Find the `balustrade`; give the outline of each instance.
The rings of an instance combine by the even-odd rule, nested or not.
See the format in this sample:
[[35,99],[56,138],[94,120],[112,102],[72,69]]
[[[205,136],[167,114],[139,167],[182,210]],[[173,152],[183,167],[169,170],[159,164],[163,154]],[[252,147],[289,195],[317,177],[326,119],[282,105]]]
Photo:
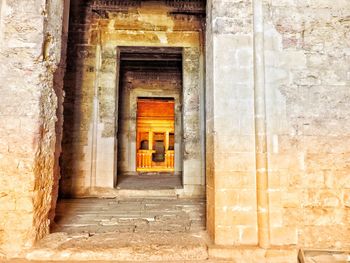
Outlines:
[[138,150],[137,155],[137,167],[140,168],[151,168],[152,166],[152,154],[156,151],[152,150]]
[[166,150],[165,159],[166,167],[169,168],[174,168],[174,151],[172,150],[168,150],[167,152]]
[[150,171],[154,171],[158,170],[163,171],[161,170],[169,171],[173,171],[174,169],[174,150],[169,150],[165,152],[165,161],[159,164],[155,164],[152,160],[152,154],[155,153],[155,150],[138,150],[137,153],[137,170],[145,171],[149,170]]

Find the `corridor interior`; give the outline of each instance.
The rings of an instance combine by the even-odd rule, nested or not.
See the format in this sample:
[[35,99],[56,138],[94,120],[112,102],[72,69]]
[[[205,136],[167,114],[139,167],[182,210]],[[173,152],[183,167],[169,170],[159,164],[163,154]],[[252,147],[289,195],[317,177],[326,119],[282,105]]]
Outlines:
[[[136,47],[121,47],[120,52],[120,64],[118,133],[118,164],[117,189],[153,190],[160,189],[177,189],[182,188],[182,173],[179,163],[176,168],[176,162],[181,163],[181,149],[176,145],[181,145],[182,135],[180,121],[182,113],[181,108],[182,72],[182,48]],[[178,156],[177,161],[174,156]]]

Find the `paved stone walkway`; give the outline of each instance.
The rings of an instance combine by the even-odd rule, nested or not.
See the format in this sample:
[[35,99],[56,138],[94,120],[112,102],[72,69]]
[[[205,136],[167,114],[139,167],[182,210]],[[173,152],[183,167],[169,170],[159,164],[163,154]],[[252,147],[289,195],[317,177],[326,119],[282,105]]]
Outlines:
[[122,189],[143,190],[178,189],[182,188],[182,174],[160,173],[143,173],[138,175],[134,175],[122,174],[118,175],[118,180],[117,189]]
[[170,232],[174,233],[191,232],[197,232],[205,229],[205,200],[201,199],[180,199],[173,197],[164,197],[156,198],[151,198],[87,199],[76,199],[62,200],[58,202],[55,221],[57,225],[53,227],[52,232],[65,232],[69,234],[73,234],[86,233],[92,235],[98,233],[118,232],[119,233],[139,233]]
[[205,228],[205,199],[184,199],[173,197],[162,197],[124,198],[120,197],[112,199],[79,199],[59,200],[57,208],[56,225],[52,228],[52,233],[39,242],[32,248],[24,252],[19,257],[24,262],[25,260],[64,261],[98,260],[108,262],[128,261],[149,262],[155,261],[162,262],[199,262],[208,261],[208,240]]

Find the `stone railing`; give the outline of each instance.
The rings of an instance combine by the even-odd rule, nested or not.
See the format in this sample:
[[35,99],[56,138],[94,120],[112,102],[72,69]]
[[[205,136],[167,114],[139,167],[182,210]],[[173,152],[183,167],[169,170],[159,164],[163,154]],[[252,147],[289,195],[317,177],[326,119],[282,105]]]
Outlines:
[[138,150],[137,155],[137,168],[151,168],[152,166],[152,154],[156,151],[152,150]]
[[157,165],[151,165],[153,164],[152,159],[152,154],[155,153],[155,150],[138,150],[137,153],[137,168],[138,170],[147,171],[147,170],[152,171],[163,170],[170,171],[174,169],[174,150],[169,150],[165,152],[165,158],[164,162],[163,162],[156,166]]
[[167,168],[174,168],[174,150],[168,150],[167,152],[166,150],[165,159],[165,164]]

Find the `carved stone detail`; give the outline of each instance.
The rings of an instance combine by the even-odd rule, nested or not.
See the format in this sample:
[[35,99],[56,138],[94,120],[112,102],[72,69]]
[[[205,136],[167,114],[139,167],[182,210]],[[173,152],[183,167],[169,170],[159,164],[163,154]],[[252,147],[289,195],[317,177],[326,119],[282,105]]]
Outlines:
[[190,0],[166,0],[166,4],[174,9],[172,12],[176,12],[183,13],[181,12],[188,13],[204,13],[205,11],[206,6],[205,1],[199,0],[192,1]]
[[[120,12],[124,12],[133,7],[137,7],[141,6],[142,0],[127,0],[129,1],[121,0],[93,0],[90,5],[91,9],[95,12],[100,14],[101,11]],[[187,0],[165,0],[165,4],[171,8],[171,13],[205,13],[205,5],[206,7],[205,1],[201,0],[193,0],[195,1]]]
[[96,12],[107,11],[121,12],[126,11],[131,7],[139,7],[141,4],[141,0],[130,0],[126,1],[120,0],[94,0],[91,5],[91,9]]

